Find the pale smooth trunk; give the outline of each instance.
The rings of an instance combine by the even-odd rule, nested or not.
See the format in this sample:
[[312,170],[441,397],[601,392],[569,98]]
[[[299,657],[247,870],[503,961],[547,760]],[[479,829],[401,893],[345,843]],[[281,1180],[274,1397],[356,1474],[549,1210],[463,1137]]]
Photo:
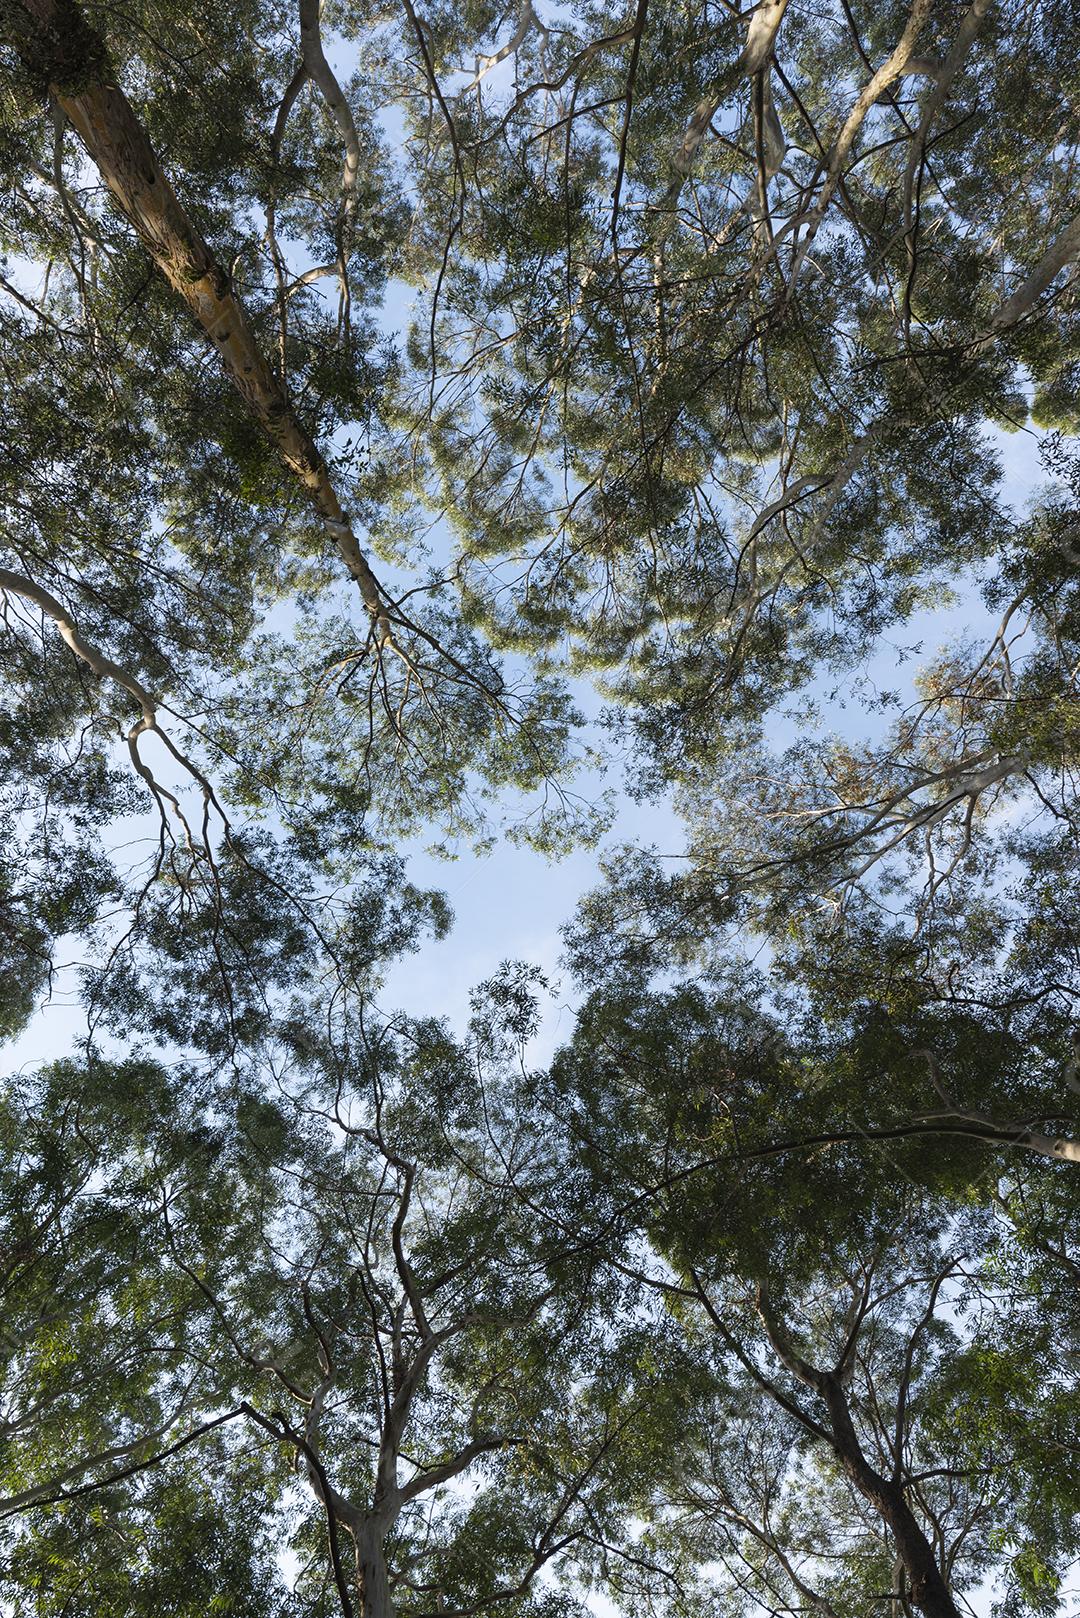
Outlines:
[[395,1618],[381,1536],[376,1527],[370,1523],[364,1523],[353,1532],[356,1554],[357,1584],[362,1605],[362,1618]]

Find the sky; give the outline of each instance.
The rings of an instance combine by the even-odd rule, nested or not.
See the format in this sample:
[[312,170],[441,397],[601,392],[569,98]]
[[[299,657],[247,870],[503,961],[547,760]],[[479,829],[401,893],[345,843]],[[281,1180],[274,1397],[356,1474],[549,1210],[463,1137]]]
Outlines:
[[[483,857],[464,850],[452,864],[426,853],[419,840],[407,850],[410,880],[445,891],[456,919],[448,938],[430,943],[393,966],[377,999],[381,1010],[447,1017],[459,1030],[467,1019],[470,991],[494,973],[505,959],[522,960],[539,967],[552,982],[552,993],[530,1056],[544,1063],[572,1030],[574,1006],[581,992],[561,965],[561,931],[580,897],[597,883],[602,849],[623,841],[656,848],[677,858],[684,843],[680,827],[668,804],[642,805],[625,800],[600,850],[579,849],[554,864],[529,849],[501,843]],[[968,633],[979,635],[991,626],[976,590],[966,587],[952,605],[919,615],[880,647],[861,673],[873,682],[910,693],[918,667],[948,641]],[[74,972],[61,968],[54,993],[20,1037],[8,1045],[0,1058],[6,1071],[68,1055],[82,1030],[82,1014],[74,1002]],[[1019,514],[1041,481],[1036,435],[1026,432],[1007,434],[995,429],[991,433],[1001,457],[1006,498]],[[841,700],[827,704],[822,726],[866,734],[867,718],[856,700],[845,706]],[[154,836],[155,821],[150,817],[118,829],[119,838]],[[791,737],[779,719],[769,740],[781,748]],[[989,1611],[989,1595],[986,1591],[972,1604],[975,1613]],[[388,324],[396,324],[402,311],[389,306],[383,314]],[[581,690],[582,705],[595,712],[593,693]],[[597,1599],[593,1609],[602,1616],[614,1610]],[[1072,1610],[1080,1611],[1080,1593]]]
[[[393,965],[376,1002],[382,1010],[420,1016],[444,1016],[459,1030],[468,1018],[470,992],[510,959],[536,965],[552,982],[553,990],[530,1056],[542,1064],[569,1033],[580,992],[560,965],[562,932],[580,897],[599,883],[602,852],[623,842],[656,847],[662,855],[679,858],[685,844],[678,819],[667,804],[638,804],[623,796],[611,830],[597,849],[579,849],[555,863],[528,849],[501,842],[486,856],[463,849],[452,862],[426,852],[422,837],[403,848],[411,882],[445,892],[455,917],[450,935]],[[912,695],[917,671],[943,644],[967,634],[980,638],[995,627],[975,589],[966,588],[951,605],[922,612],[885,638],[862,669],[853,672],[834,701],[823,702],[822,733],[837,732],[853,737],[873,733],[854,689],[859,678]],[[82,1014],[73,1003],[73,972],[60,970],[53,997],[16,1041],[7,1044],[2,1057],[6,1070],[67,1055],[82,1029]],[[1002,461],[1004,495],[1019,515],[1043,480],[1037,452],[1038,435],[1025,431],[1011,434],[989,429]],[[115,828],[116,846],[156,836],[156,817],[149,815]],[[791,723],[778,715],[769,732],[770,745],[781,749],[795,738]],[[594,692],[579,686],[575,693],[587,713],[599,711]]]
[[[677,819],[666,804],[642,805],[623,800],[610,832],[598,850],[578,850],[556,863],[504,842],[483,857],[464,850],[453,864],[427,854],[420,838],[407,849],[410,879],[419,886],[439,888],[449,897],[456,921],[450,936],[393,966],[379,1000],[382,1007],[418,1015],[443,1015],[459,1028],[467,1018],[470,989],[492,975],[507,958],[536,964],[556,985],[532,1054],[544,1062],[570,1027],[575,990],[560,967],[561,931],[580,897],[597,883],[602,849],[623,842],[655,847],[665,855],[679,857],[684,841]],[[870,738],[873,729],[853,694],[858,676],[910,695],[917,670],[945,643],[966,634],[980,636],[993,627],[975,588],[966,588],[951,606],[924,612],[884,640],[863,670],[853,672],[838,700],[828,700],[822,682],[823,731]],[[65,1054],[81,1028],[81,1018],[71,1005],[72,974],[60,971],[53,999],[4,1054],[8,1068]],[[1028,428],[1014,433],[987,428],[1001,460],[1004,497],[1019,515],[1043,479],[1037,453],[1040,434]],[[412,290],[392,282],[377,319],[387,333],[401,333],[407,322]],[[485,72],[483,96],[498,98],[515,85],[516,57],[510,55]],[[330,63],[344,84],[352,73],[351,45],[330,35],[324,41]],[[7,276],[31,297],[40,289],[40,266],[8,260]],[[790,724],[777,715],[768,739],[779,750],[795,738]],[[574,690],[584,711],[594,715],[598,707],[594,692],[579,686]],[[516,12],[511,8],[490,49],[510,39]],[[479,69],[482,59],[460,64],[463,77]],[[142,835],[137,821],[122,829],[123,838]],[[146,817],[146,835],[156,838],[156,819]],[[387,125],[387,139],[401,139],[401,132]],[[332,301],[333,291],[327,282],[319,290]],[[298,260],[297,271],[311,266]]]

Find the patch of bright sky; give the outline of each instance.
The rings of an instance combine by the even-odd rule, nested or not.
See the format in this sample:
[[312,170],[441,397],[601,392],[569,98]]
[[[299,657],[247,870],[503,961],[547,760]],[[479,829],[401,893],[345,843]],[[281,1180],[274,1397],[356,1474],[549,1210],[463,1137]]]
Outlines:
[[[467,1017],[470,991],[508,959],[528,960],[551,978],[555,987],[532,1056],[542,1062],[570,1031],[575,996],[569,983],[560,983],[561,931],[581,896],[598,882],[600,850],[579,849],[555,864],[527,849],[502,842],[486,857],[465,851],[451,864],[426,852],[418,838],[408,852],[410,877],[416,884],[443,889],[451,902],[456,921],[449,939],[429,945],[392,969],[380,1000],[384,1007],[421,1015],[442,1015],[459,1028]],[[868,691],[890,688],[903,700],[912,697],[917,669],[945,643],[966,637],[987,638],[994,628],[976,588],[959,589],[953,603],[920,613],[885,636],[867,664],[840,685],[822,680],[812,694],[819,698],[821,730],[867,735],[867,717],[856,684],[861,679]],[[82,1018],[70,1003],[75,985],[71,972],[61,972],[53,1001],[7,1051],[8,1064],[49,1059],[67,1051],[80,1030]],[[606,842],[655,846],[665,854],[679,856],[683,845],[681,828],[667,803],[641,805],[624,798]],[[1037,436],[1025,430],[1011,435],[989,430],[1001,459],[1005,498],[1019,514],[1042,479],[1037,453]],[[377,319],[383,331],[400,335],[408,323],[414,289],[392,282]],[[514,86],[515,60],[509,56],[485,77],[482,94],[498,99]],[[42,286],[40,266],[9,260],[8,273],[25,295],[36,299]],[[777,712],[769,733],[772,744],[780,750],[794,739],[800,720]],[[328,41],[328,52],[339,76],[348,79],[350,50],[338,41]],[[598,706],[593,691],[578,687],[575,694],[586,713],[594,716]],[[135,825],[118,832],[117,842],[140,834]],[[334,291],[328,283],[318,291],[330,301]],[[398,582],[384,566],[391,589]],[[146,835],[157,835],[147,818]],[[462,80],[473,67],[462,65]],[[484,42],[493,51],[499,41]]]
[[[559,971],[561,931],[582,895],[598,883],[600,851],[580,850],[554,865],[526,849],[501,844],[488,856],[465,854],[451,866],[418,850],[409,858],[412,880],[444,889],[456,915],[451,937],[398,964],[390,973],[383,1001],[416,1014],[445,1015],[458,1025],[467,1016],[469,991],[509,958],[529,961],[554,978],[557,985],[531,1054],[542,1063],[570,1032],[578,993]],[[997,626],[975,585],[960,586],[951,604],[921,611],[883,637],[868,663],[847,677],[833,696],[836,681],[819,681],[822,734],[841,730],[849,736],[872,736],[874,720],[867,715],[855,683],[866,680],[871,690],[891,689],[904,701],[914,698],[917,672],[943,647],[960,639],[989,640]],[[685,844],[681,826],[667,803],[641,805],[624,798],[606,845],[627,842],[677,856]],[[1038,437],[1028,432],[1009,434],[988,429],[1002,460],[1004,498],[1020,516],[1037,488],[1045,482],[1037,452]],[[772,744],[781,749],[795,739],[798,720],[778,714],[769,731]],[[597,709],[591,690],[577,693],[587,712]]]

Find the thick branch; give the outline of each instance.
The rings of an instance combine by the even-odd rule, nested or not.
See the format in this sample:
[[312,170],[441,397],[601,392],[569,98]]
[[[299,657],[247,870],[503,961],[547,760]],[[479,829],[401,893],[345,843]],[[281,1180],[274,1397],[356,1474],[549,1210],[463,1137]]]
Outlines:
[[1001,332],[1015,325],[1026,316],[1035,302],[1049,287],[1060,272],[1080,256],[1080,213],[1061,232],[1050,245],[1039,262],[1005,302],[1001,304],[991,319],[989,331],[978,346],[979,350],[991,346]]
[[301,52],[305,75],[316,85],[337,125],[345,150],[342,179],[342,199],[346,225],[350,225],[355,216],[357,204],[357,186],[360,162],[360,143],[352,112],[324,52],[319,22],[320,0],[300,0],[299,9]]
[[547,32],[537,15],[530,0],[523,0],[515,29],[511,37],[491,55],[478,57],[474,76],[463,88],[463,92],[473,89],[500,63],[518,50],[530,32],[536,30],[545,42],[547,38]]
[[393,642],[382,592],[343,511],[323,458],[260,351],[244,305],[233,290],[230,278],[177,198],[131,105],[112,79],[105,46],[86,21],[74,0],[20,0],[21,22],[14,41],[29,71],[47,77],[50,87],[116,201],[162,273],[189,308],[220,357],[227,374],[291,473],[300,481],[357,584],[383,646]]
[[854,1425],[840,1374],[817,1370],[797,1353],[771,1307],[767,1287],[763,1281],[757,1291],[757,1306],[771,1347],[794,1377],[819,1395],[828,1410],[831,1430],[827,1439],[848,1477],[866,1500],[875,1508],[891,1532],[910,1583],[912,1599],[929,1618],[959,1618],[958,1611],[933,1554],[933,1550],[905,1498],[901,1484],[883,1478],[866,1459]]
[[481,1455],[506,1446],[513,1441],[498,1435],[479,1439],[468,1444],[454,1456],[419,1473],[401,1490],[401,1501],[403,1505],[430,1489],[459,1475],[476,1459]]
[[935,81],[924,106],[918,127],[909,147],[904,184],[904,216],[910,231],[912,205],[916,174],[926,148],[927,140],[932,126],[944,103],[952,82],[968,56],[992,0],[973,0],[943,64],[908,62],[907,74],[922,70]]
[[867,82],[836,136],[829,154],[825,178],[817,201],[806,222],[806,232],[796,254],[791,273],[790,289],[794,288],[806,256],[826,213],[857,135],[868,113],[892,83],[902,76],[914,52],[914,47],[932,8],[933,0],[915,0],[901,37],[893,51]]

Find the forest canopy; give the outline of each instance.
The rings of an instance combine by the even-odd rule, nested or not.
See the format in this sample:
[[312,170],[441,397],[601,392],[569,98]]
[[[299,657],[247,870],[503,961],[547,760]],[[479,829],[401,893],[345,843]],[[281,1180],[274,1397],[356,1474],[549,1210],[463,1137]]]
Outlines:
[[[0,1612],[13,1618],[638,1618],[1032,1617],[1072,1611],[1080,1585],[1080,808],[1080,5],[1048,0],[535,0],[235,0],[0,0],[0,1483]],[[552,1051],[537,1036],[552,990],[539,965],[510,958],[473,989],[470,1018],[387,1006],[386,980],[455,924],[445,894],[415,871],[424,844],[445,858],[594,856],[594,877],[562,929],[569,1016]],[[23,1058],[42,1005],[77,1003],[47,1061]],[[515,954],[515,895],[472,921]]]

